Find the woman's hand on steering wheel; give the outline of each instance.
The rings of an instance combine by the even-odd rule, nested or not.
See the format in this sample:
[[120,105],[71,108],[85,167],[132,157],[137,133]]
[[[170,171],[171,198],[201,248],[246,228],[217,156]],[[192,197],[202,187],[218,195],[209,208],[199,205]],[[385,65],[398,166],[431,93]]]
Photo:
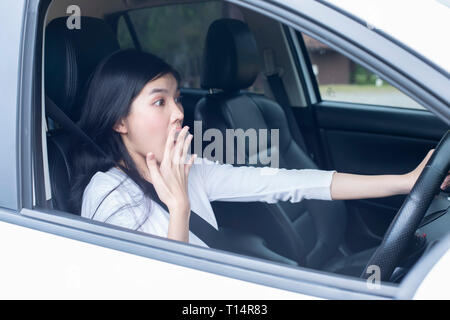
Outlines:
[[414,234],[419,226],[431,204],[435,195],[439,188],[447,188],[449,184],[450,160],[450,129],[444,135],[435,149],[430,150],[424,159],[416,169],[405,175],[411,179],[413,185],[401,207],[389,226],[380,244],[366,265],[361,277],[367,279],[370,275],[369,268],[372,266],[378,266],[380,273],[380,277],[381,281],[389,281],[394,270],[407,256],[407,249],[414,237]]
[[[433,153],[435,149],[431,149],[427,154],[420,164],[412,171],[406,174],[408,189],[408,193],[409,193],[419,177],[427,163],[429,159]],[[450,172],[449,170],[448,174],[442,183],[440,187],[443,190],[447,189],[450,185]]]

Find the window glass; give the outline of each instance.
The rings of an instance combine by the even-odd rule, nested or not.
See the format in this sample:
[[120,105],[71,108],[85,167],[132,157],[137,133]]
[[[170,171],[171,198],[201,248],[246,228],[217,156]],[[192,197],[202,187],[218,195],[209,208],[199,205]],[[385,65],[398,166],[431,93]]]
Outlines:
[[303,38],[311,61],[313,72],[316,78],[322,100],[379,105],[397,107],[420,109],[426,109],[419,104],[375,74],[324,44],[315,39],[303,34]]
[[[181,87],[190,88],[200,88],[201,67],[204,44],[208,28],[213,21],[223,18],[230,18],[244,20],[239,8],[227,3],[218,1],[213,2],[164,6],[128,11],[131,24],[135,31],[142,50],[158,55],[175,67],[181,76]],[[121,16],[118,26],[118,39],[122,48],[135,47],[125,19]],[[247,90],[263,93],[263,79],[259,75],[253,86]]]
[[118,24],[118,30],[117,35],[119,44],[122,49],[131,48],[135,48],[135,46],[133,42],[132,37],[124,19],[123,16],[119,19]]

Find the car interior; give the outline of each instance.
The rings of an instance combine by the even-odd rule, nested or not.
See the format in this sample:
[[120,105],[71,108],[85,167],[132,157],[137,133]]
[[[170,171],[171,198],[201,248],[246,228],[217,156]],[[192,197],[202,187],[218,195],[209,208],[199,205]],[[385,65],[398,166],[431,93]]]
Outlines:
[[[193,11],[191,19],[209,23],[186,24],[186,29],[199,30],[195,35],[195,50],[189,47],[188,31],[174,40],[165,34],[157,38],[160,49],[155,45],[154,53],[172,62],[173,51],[177,51],[177,57],[199,52],[198,64],[181,64],[181,90],[185,124],[193,128],[195,121],[202,121],[202,132],[214,127],[225,133],[225,129],[279,129],[279,167],[291,169],[318,169],[361,174],[404,174],[415,168],[430,149],[434,148],[449,126],[424,108],[402,108],[387,104],[358,103],[326,99],[319,90],[306,35],[260,13],[224,1],[98,0],[52,0],[46,15],[44,37],[44,66],[46,141],[49,180],[51,191],[50,200],[44,205],[53,210],[72,213],[67,203],[72,174],[68,152],[72,134],[82,135],[76,125],[83,111],[80,107],[86,82],[99,62],[114,51],[130,47],[146,51],[153,51],[143,34],[157,34],[167,25],[181,26],[177,20],[183,7]],[[260,202],[212,202],[220,228],[238,231],[237,241],[241,243],[241,254],[352,277],[360,277],[406,197],[400,195],[377,199],[320,201],[304,200],[298,203],[282,202],[271,204]],[[394,283],[400,282],[411,266],[426,249],[426,244],[410,252],[404,264],[389,280]],[[81,16],[79,29],[68,27],[68,9],[72,4],[78,6]],[[247,148],[244,165],[254,165],[250,160],[253,156]],[[224,150],[237,156],[236,150]]]

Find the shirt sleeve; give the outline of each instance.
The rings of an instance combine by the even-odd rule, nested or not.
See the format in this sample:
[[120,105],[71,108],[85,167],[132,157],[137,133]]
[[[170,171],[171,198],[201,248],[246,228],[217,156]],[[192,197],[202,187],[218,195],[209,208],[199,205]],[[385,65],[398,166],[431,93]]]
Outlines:
[[328,171],[315,169],[289,169],[264,167],[264,168],[246,166],[236,167],[229,164],[223,164],[215,163],[201,157],[200,162],[202,178],[209,201],[261,201],[269,203],[274,203],[278,201],[283,201],[298,202],[304,199],[332,200],[331,193],[331,183],[335,170]]

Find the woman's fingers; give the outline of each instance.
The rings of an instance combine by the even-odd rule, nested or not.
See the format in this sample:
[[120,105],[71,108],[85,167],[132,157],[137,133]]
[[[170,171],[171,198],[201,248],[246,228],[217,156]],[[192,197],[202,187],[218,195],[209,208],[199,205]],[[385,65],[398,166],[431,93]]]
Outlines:
[[175,146],[173,153],[173,162],[176,166],[177,165],[183,164],[184,160],[183,158],[182,160],[183,152],[183,147],[185,142],[185,138],[189,128],[190,127],[186,126],[179,132],[179,134],[176,141]]
[[187,181],[188,174],[194,160],[195,160],[195,156],[188,156],[188,152],[193,138],[193,134],[188,134],[187,138],[185,139],[182,153],[181,164],[179,168],[181,173],[179,174],[184,175],[184,180]]
[[187,153],[188,153],[193,136],[192,134],[189,134],[186,139],[185,139],[183,148],[182,153],[182,162],[180,163],[184,164],[188,163]]
[[156,189],[162,190],[161,188],[165,189],[166,188],[164,180],[160,172],[155,156],[152,152],[149,152],[146,156],[146,163],[149,170],[149,172],[152,183]]
[[440,187],[443,191],[444,190],[450,187],[450,172],[449,170],[448,174],[444,180]]
[[195,160],[196,156],[189,157],[188,154],[189,149],[193,136],[187,132],[190,127],[186,126],[181,129],[176,137],[176,128],[174,127],[170,130],[167,139],[163,159],[160,165],[157,162],[154,155],[150,152],[146,155],[146,160],[149,171],[151,182],[154,186],[160,198],[172,199],[181,198],[180,194],[183,194],[186,187],[187,178],[190,168]]
[[179,160],[179,173],[181,178],[182,176],[183,181],[187,181],[187,174],[189,170],[186,171],[186,166],[188,166],[190,162],[191,159],[188,157],[188,153],[193,136],[192,134],[188,134],[188,135],[184,141],[183,147],[180,159]]
[[172,159],[172,156],[174,147],[174,143],[173,143],[175,139],[176,128],[174,125],[169,131],[169,133],[166,142],[163,158],[162,162],[170,162],[170,159]]
[[188,176],[190,169],[195,161],[197,157],[197,154],[192,154],[190,158],[186,165],[184,167],[184,172],[186,177]]

